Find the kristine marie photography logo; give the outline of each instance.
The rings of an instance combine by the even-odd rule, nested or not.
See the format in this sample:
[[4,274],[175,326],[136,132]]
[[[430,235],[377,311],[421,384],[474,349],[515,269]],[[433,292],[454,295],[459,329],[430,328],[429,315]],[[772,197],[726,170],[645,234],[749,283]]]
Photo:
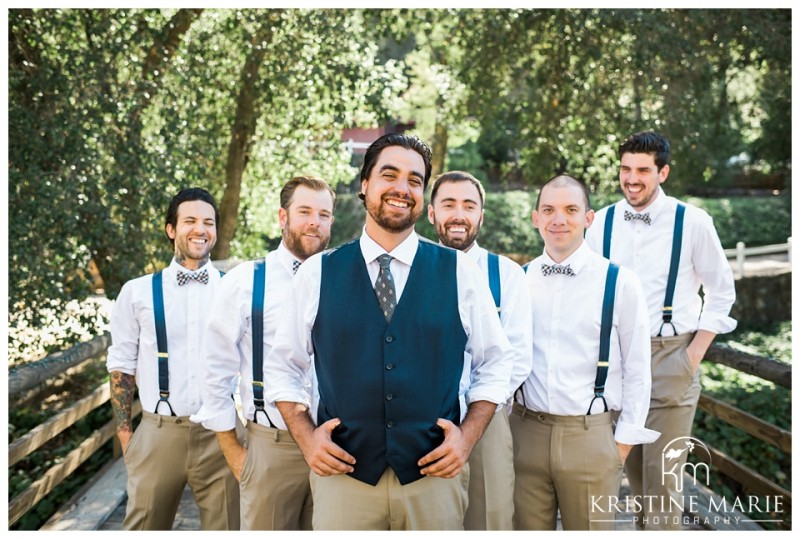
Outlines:
[[[738,496],[731,500],[719,495],[698,494],[700,488],[709,493],[712,464],[712,453],[702,441],[691,437],[681,437],[671,440],[661,452],[661,486],[675,493],[674,497],[667,495],[627,495],[621,498],[617,496],[592,496],[592,513],[596,522],[614,520],[617,513],[622,513],[617,520],[632,522],[638,526],[657,527],[673,524],[711,528],[735,526],[740,523],[780,523],[784,519],[751,519],[745,514],[784,514],[784,501],[782,495],[763,496]],[[695,455],[698,462],[688,462],[689,455]]]

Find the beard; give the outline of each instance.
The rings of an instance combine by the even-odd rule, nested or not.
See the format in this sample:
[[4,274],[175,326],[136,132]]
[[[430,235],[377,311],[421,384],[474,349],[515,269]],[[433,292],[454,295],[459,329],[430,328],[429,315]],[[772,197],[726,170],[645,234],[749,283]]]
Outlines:
[[[399,233],[414,227],[422,212],[422,208],[417,205],[413,198],[392,193],[388,193],[380,198],[377,203],[368,199],[366,201],[366,207],[367,211],[374,221],[381,227],[393,233]],[[394,198],[402,200],[409,204],[410,213],[403,215],[391,215],[390,205],[382,203],[385,198]]]
[[302,229],[295,230],[291,227],[291,223],[288,219],[282,235],[286,248],[300,259],[304,260],[326,249],[330,241],[330,234],[324,235],[321,230],[317,229],[315,233],[319,237],[315,238],[304,235],[305,231]]
[[[466,221],[456,222],[452,221],[443,223],[434,218],[434,226],[438,237],[441,243],[446,246],[455,249],[465,251],[473,245],[477,237],[480,230],[480,226],[474,228]],[[462,238],[453,238],[448,235],[447,225],[460,225],[465,227],[465,236]]]

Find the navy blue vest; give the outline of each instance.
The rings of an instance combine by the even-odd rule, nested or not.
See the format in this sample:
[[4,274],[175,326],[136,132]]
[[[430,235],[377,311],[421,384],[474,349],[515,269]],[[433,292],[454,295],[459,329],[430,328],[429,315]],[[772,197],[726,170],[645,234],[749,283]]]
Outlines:
[[389,324],[384,320],[357,239],[323,256],[319,310],[312,332],[319,393],[318,424],[338,416],[342,423],[333,433],[333,441],[357,459],[352,477],[375,486],[388,465],[393,469],[402,485],[422,478],[417,461],[442,443],[444,435],[436,423],[439,416],[460,424],[459,383],[463,368],[466,337],[459,314],[456,275],[456,252],[421,239],[404,291]]

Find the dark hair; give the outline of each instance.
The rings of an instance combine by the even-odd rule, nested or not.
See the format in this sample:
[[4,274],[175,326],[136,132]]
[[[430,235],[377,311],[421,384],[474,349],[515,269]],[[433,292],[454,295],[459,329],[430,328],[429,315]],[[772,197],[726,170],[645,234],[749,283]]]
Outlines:
[[559,174],[552,177],[543,184],[537,196],[535,208],[538,211],[540,203],[541,193],[543,192],[544,188],[551,184],[555,187],[563,187],[567,185],[576,185],[582,190],[584,198],[585,208],[587,211],[591,209],[590,200],[590,195],[587,187],[584,182],[566,174]]
[[315,191],[326,191],[330,193],[332,200],[334,210],[336,205],[336,195],[334,191],[324,179],[314,176],[296,176],[289,180],[282,188],[280,192],[280,205],[284,210],[288,211],[295,192],[300,185]]
[[439,187],[442,183],[451,183],[468,182],[475,186],[478,191],[480,198],[481,208],[483,208],[485,199],[485,191],[480,181],[470,174],[462,171],[451,171],[438,175],[434,180],[432,187],[430,200],[432,205],[434,203]]
[[[425,167],[425,174],[423,180],[423,185],[425,189],[431,174],[432,166],[431,162],[432,154],[430,147],[425,143],[415,136],[398,133],[390,133],[382,136],[373,142],[366,151],[360,175],[360,180],[363,181],[368,179],[383,149],[393,146],[399,146],[417,152],[423,159]],[[365,196],[359,192],[358,197],[363,201]]]
[[655,163],[659,172],[660,170],[669,163],[670,147],[668,140],[660,134],[653,131],[644,131],[630,136],[621,143],[618,150],[620,160],[625,153],[645,153],[653,155],[655,159]]
[[[219,226],[219,213],[214,198],[207,190],[200,188],[184,188],[179,191],[171,200],[167,210],[165,226],[165,235],[166,233],[166,225],[172,225],[174,229],[177,227],[178,211],[179,206],[183,203],[197,200],[205,202],[209,204],[213,207],[215,216],[215,227],[218,232]],[[174,247],[174,241],[167,233],[167,237]]]

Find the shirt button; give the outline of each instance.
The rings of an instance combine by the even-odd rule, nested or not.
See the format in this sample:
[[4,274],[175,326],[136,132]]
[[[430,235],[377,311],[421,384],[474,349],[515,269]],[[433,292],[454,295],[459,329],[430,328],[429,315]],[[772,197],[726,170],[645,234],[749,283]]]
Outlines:
[[387,401],[389,401],[393,399],[393,394],[389,393],[387,393],[385,398],[386,398]]
[[387,363],[385,366],[386,370],[392,370],[394,367],[395,366],[391,363]]
[[394,425],[393,421],[387,421],[386,426],[388,428],[392,428]]
[[385,340],[388,344],[389,343],[393,342],[394,339],[393,336],[386,336]]

